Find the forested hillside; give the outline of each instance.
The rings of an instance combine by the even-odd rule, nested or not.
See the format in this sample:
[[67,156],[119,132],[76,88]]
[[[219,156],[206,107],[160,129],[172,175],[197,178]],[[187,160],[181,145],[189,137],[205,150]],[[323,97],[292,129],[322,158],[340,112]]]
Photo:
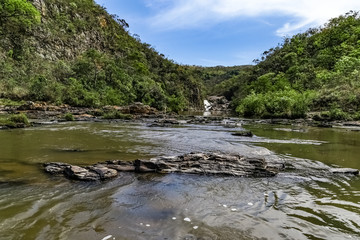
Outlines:
[[127,22],[115,15],[108,14],[104,8],[98,5],[92,0],[31,0],[0,0],[0,97],[18,100],[44,101],[60,104],[64,103],[77,106],[125,105],[136,101],[153,106],[160,110],[166,108],[173,111],[178,111],[184,109],[201,107],[203,96],[201,82],[198,76],[196,68],[188,66],[181,66],[167,59],[148,44],[142,42],[138,36],[129,34]]
[[350,12],[342,16],[332,19],[325,25],[319,28],[310,29],[304,33],[298,34],[290,38],[286,38],[282,44],[265,52],[260,60],[256,60],[256,65],[245,69],[237,75],[222,82],[215,87],[222,90],[222,94],[232,98],[234,107],[240,115],[254,117],[288,117],[292,118],[303,117],[310,111],[318,112],[316,117],[322,119],[360,119],[360,18],[358,12]]
[[310,112],[315,112],[318,119],[360,119],[360,18],[358,12],[350,12],[342,16],[332,19],[322,27],[314,28],[286,39],[276,47],[264,52],[261,60],[255,60],[255,66],[214,67],[210,68],[179,65],[166,58],[147,43],[143,43],[137,35],[131,35],[128,30],[129,26],[125,20],[115,15],[108,14],[106,10],[91,0],[0,0],[0,97],[15,100],[45,101],[52,103],[95,107],[107,105],[125,105],[135,102],[141,102],[161,110],[165,109],[176,112],[187,109],[202,108],[202,100],[208,95],[223,95],[231,101],[234,109],[240,115],[248,117],[280,117],[293,118],[304,117]]

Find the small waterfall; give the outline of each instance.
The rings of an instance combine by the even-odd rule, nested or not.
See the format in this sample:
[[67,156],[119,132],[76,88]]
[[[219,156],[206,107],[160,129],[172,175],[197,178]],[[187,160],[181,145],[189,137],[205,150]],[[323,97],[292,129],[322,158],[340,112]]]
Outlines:
[[210,110],[212,106],[211,103],[207,100],[202,101],[204,102],[205,112],[211,111]]

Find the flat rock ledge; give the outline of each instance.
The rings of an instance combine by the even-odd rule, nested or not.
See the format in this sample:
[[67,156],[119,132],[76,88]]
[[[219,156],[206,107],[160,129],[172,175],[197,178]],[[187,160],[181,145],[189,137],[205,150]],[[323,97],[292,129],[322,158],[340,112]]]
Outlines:
[[338,174],[342,174],[355,175],[359,175],[359,171],[358,169],[346,168],[331,168],[330,171],[331,173]]
[[92,166],[82,167],[64,163],[54,162],[44,164],[45,172],[52,174],[61,174],[68,178],[83,181],[92,181],[105,180],[117,177],[119,172],[154,173],[183,173],[209,175],[217,175],[245,177],[274,177],[279,171],[284,170],[285,166],[283,162],[267,161],[263,158],[253,158],[236,155],[215,154],[193,153],[178,156],[172,156],[158,157],[147,160],[123,161],[119,160],[115,160],[98,163]]

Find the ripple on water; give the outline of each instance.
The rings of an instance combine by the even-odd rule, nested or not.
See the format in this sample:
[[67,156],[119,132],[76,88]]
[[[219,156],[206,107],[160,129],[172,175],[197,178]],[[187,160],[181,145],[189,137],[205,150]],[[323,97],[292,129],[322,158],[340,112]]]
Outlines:
[[[17,136],[7,136],[1,143],[8,147],[0,153],[19,154],[19,149],[10,152],[11,145],[6,145],[9,141],[13,143],[31,139],[20,150],[26,149],[26,155],[32,154],[31,159],[39,159],[46,155],[51,157],[58,153],[47,149],[63,149],[67,153],[59,153],[59,158],[74,159],[87,163],[104,158],[114,158],[125,157],[131,159],[147,156],[170,155],[182,154],[192,151],[216,151],[232,153],[244,153],[285,159],[289,166],[289,171],[272,178],[244,178],[188,175],[184,174],[171,174],[167,175],[122,173],[116,180],[99,183],[80,183],[54,177],[16,184],[0,183],[0,225],[3,239],[103,239],[110,236],[117,239],[183,239],[187,237],[194,239],[254,239],[266,236],[269,239],[344,239],[359,236],[360,196],[358,178],[329,174],[327,165],[320,162],[276,154],[265,148],[254,146],[255,141],[302,145],[321,146],[326,141],[272,139],[257,137],[251,139],[232,136],[229,130],[219,126],[193,125],[185,125],[181,128],[148,128],[144,123],[94,124],[89,123],[83,124],[72,123],[62,125],[41,127],[22,132]],[[74,153],[66,149],[85,149],[91,151]],[[21,161],[27,161],[28,157],[21,157],[17,165],[22,165]],[[15,155],[0,158],[1,159],[17,159]],[[30,177],[41,175],[38,170]],[[32,153],[31,149],[40,149]],[[37,169],[33,163],[30,167]]]

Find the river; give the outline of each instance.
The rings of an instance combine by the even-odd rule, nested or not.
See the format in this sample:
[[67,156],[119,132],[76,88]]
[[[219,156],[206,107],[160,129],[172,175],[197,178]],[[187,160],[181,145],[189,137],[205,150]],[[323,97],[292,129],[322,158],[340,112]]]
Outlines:
[[[187,124],[165,127],[149,127],[147,122],[72,122],[22,129],[0,131],[0,239],[95,239],[233,239],[360,239],[360,177],[335,175],[323,170],[330,166],[360,168],[360,132],[336,128],[331,129],[258,124],[251,124],[242,126],[256,135],[251,138],[230,135],[238,128],[226,128],[218,124]],[[162,175],[150,174],[120,173],[120,178],[104,182],[76,182],[57,176],[49,176],[42,171],[41,163],[55,161],[80,165],[93,164],[97,162],[116,159],[123,160],[145,159],[162,155],[180,155],[190,152],[221,152],[281,158],[285,160],[288,170],[272,178],[245,178],[175,174]]]

